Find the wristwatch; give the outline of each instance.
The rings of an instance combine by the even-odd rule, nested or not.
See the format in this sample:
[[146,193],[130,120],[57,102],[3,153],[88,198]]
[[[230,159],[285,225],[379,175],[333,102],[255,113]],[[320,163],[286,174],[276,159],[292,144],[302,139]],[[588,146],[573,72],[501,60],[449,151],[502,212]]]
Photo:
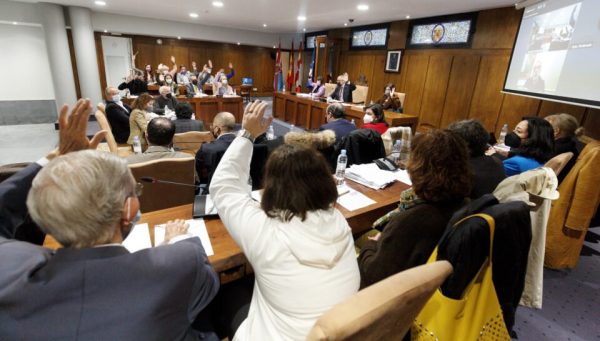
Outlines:
[[245,129],[241,129],[238,133],[237,137],[243,137],[249,139],[253,144],[255,139],[255,138],[250,132]]

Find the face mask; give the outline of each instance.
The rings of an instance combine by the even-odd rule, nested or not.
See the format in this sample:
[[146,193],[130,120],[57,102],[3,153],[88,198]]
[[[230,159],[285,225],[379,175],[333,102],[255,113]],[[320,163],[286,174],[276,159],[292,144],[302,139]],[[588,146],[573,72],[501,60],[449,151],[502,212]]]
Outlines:
[[212,71],[211,69],[207,69],[207,71],[206,72],[210,74]]
[[521,144],[521,140],[519,136],[514,132],[510,132],[512,133],[507,134],[505,138],[505,145],[506,145],[512,148],[519,148]]
[[198,82],[197,80],[192,80],[192,82],[195,86]]
[[365,114],[363,118],[363,122],[366,124],[372,123],[373,121],[373,117],[371,115]]
[[385,89],[384,94],[388,96],[391,94],[391,93],[390,89]]
[[228,81],[226,80],[222,80],[222,84],[225,85],[229,84],[228,83]]
[[113,102],[117,102],[121,101],[121,97],[118,93],[117,95],[112,96],[112,100]]
[[167,93],[169,94],[166,94],[167,99],[168,98],[172,98],[172,94],[171,93]]
[[172,79],[167,79],[166,82],[167,84],[171,84],[172,83]]

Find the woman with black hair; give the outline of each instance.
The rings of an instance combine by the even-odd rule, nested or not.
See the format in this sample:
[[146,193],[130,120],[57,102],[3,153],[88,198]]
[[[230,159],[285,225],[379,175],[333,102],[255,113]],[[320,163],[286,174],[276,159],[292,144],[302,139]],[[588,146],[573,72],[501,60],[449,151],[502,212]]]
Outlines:
[[521,173],[541,166],[553,156],[554,146],[554,134],[553,129],[550,123],[539,117],[525,118],[516,126],[514,131],[507,135],[505,140],[505,144],[510,147],[509,158],[503,161],[506,175],[509,176],[516,175]]
[[385,121],[385,118],[382,104],[375,104],[370,106],[365,109],[365,114],[363,118],[363,124],[362,128],[367,129],[372,129],[378,132],[383,135],[388,129],[388,125]]

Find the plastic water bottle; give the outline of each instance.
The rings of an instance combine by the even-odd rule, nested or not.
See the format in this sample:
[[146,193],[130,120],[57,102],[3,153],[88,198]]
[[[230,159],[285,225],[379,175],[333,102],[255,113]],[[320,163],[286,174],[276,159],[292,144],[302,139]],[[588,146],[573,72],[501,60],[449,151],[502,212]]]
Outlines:
[[134,136],[133,141],[133,150],[135,154],[140,154],[142,153],[142,149],[140,140],[139,136]]
[[346,150],[342,149],[340,154],[338,157],[337,161],[336,174],[335,172],[336,185],[339,186],[344,184],[345,172],[346,167],[347,163],[347,159]]
[[267,130],[266,134],[267,140],[274,140],[275,138],[274,130],[273,125],[270,125],[268,129]]
[[397,165],[399,164],[401,151],[402,147],[402,140],[396,140],[393,146],[391,157],[392,161]]
[[291,123],[289,132],[293,132],[295,130],[295,126],[296,125],[292,124]]
[[507,134],[508,130],[508,125],[505,123],[502,128],[497,142],[500,145],[504,145],[505,141],[505,138]]
[[352,125],[356,126],[355,119],[352,119],[351,122]]

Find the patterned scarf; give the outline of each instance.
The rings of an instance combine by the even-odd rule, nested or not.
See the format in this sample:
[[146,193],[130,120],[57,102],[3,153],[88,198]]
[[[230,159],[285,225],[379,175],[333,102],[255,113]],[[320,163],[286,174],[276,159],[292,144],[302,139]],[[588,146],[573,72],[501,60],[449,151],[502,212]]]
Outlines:
[[420,204],[424,203],[426,201],[424,199],[420,199],[414,192],[412,187],[402,192],[401,193],[398,208],[394,209],[375,221],[373,224],[373,228],[379,229],[384,227],[390,220],[398,214]]

